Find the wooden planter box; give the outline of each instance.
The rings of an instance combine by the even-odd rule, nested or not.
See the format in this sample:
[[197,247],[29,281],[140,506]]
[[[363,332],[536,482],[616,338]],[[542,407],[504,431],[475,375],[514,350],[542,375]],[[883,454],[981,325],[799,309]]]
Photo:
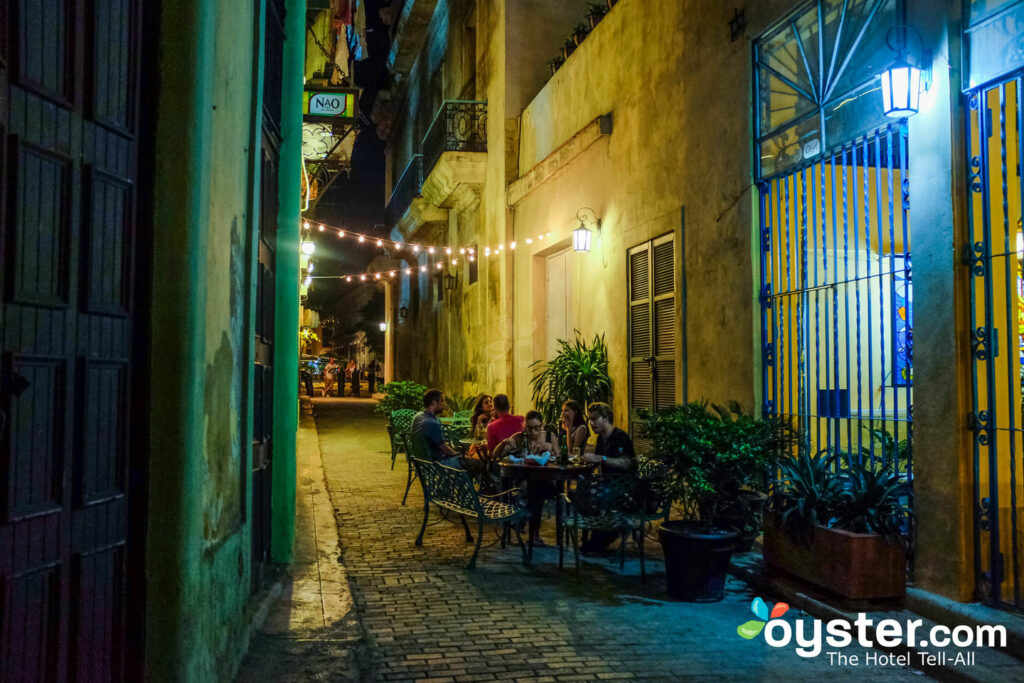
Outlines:
[[879,535],[861,534],[818,526],[814,529],[809,545],[793,540],[777,522],[773,513],[765,512],[764,557],[767,564],[794,575],[808,582],[849,599],[903,598],[906,587],[906,553],[902,543],[891,541]]

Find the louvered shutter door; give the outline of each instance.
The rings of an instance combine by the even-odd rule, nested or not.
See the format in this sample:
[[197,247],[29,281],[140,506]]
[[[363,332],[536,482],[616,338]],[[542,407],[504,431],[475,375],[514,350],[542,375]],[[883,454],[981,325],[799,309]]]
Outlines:
[[630,250],[628,254],[629,284],[629,314],[628,325],[629,353],[629,431],[635,435],[637,426],[637,410],[654,408],[654,388],[648,358],[652,353],[651,304],[651,275],[650,270],[651,260],[650,243],[646,243]]
[[653,326],[654,347],[652,353],[655,358],[655,392],[654,401],[656,409],[675,405],[676,365],[675,277],[674,250],[673,237],[669,235],[654,241],[652,265],[654,287],[653,306],[654,315]]

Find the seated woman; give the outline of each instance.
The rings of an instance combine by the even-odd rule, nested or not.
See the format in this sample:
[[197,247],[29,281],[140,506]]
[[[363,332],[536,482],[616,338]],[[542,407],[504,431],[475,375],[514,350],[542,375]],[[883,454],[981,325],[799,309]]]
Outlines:
[[568,400],[562,405],[560,428],[560,434],[565,436],[566,449],[570,455],[582,454],[582,450],[588,440],[590,433],[586,423],[586,419],[579,404],[573,400]]
[[[558,440],[553,433],[544,429],[543,416],[539,411],[531,410],[525,414],[525,429],[501,442],[494,450],[493,456],[496,460],[511,455],[542,454],[550,452],[552,458],[557,459],[559,455]],[[557,492],[550,481],[535,480],[530,482],[526,488],[527,508],[530,512],[529,525],[529,538],[532,545],[546,545],[539,537],[540,520],[545,501]]]
[[491,419],[493,408],[493,399],[490,395],[482,394],[477,399],[471,419],[471,438],[478,440],[482,440],[486,439],[486,428]]

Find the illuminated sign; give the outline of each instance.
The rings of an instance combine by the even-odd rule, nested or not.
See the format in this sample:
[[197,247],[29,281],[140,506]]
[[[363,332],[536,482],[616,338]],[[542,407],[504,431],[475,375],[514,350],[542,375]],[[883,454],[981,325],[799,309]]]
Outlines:
[[325,122],[329,120],[354,120],[356,116],[358,90],[348,89],[344,90],[308,90],[304,92],[304,114],[314,120]]

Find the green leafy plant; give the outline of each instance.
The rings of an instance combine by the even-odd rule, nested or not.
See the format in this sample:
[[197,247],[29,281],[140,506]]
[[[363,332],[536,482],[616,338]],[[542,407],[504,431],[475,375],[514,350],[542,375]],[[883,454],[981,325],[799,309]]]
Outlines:
[[403,409],[422,410],[423,404],[423,395],[426,390],[424,385],[411,381],[398,381],[385,384],[379,389],[385,396],[378,402],[375,411],[388,416],[392,411]]
[[796,538],[806,540],[818,524],[826,525],[834,514],[842,484],[835,475],[835,464],[840,454],[825,450],[813,455],[803,450],[796,458],[783,458],[778,462],[779,476],[774,485],[770,504],[777,514],[782,525]]
[[577,333],[573,341],[558,339],[559,350],[551,361],[536,361],[530,365],[533,375],[531,383],[533,402],[543,414],[547,424],[557,424],[562,402],[571,399],[576,401],[584,408],[592,402],[609,402],[612,392],[612,382],[608,367],[608,354],[603,335],[596,335],[589,346]]
[[300,342],[304,347],[320,341],[319,335],[311,328],[303,327],[300,331]]
[[475,406],[476,396],[472,395],[465,396],[458,394],[445,394],[446,413],[451,414],[463,411],[472,410]]
[[865,463],[852,465],[841,473],[841,490],[838,497],[832,526],[857,533],[876,534],[892,537],[900,535],[905,528],[907,520],[913,515],[909,505],[909,487],[901,481],[899,473],[889,465],[877,471]]
[[764,474],[780,453],[788,453],[796,445],[796,434],[787,421],[776,418],[758,418],[745,413],[736,402],[724,407],[700,401],[653,411],[641,411],[640,416],[644,421],[639,435],[651,442],[652,477],[661,493],[681,503],[684,518],[695,526],[710,530],[723,515],[750,510],[743,502],[750,492],[764,489]]
[[774,485],[770,503],[785,531],[798,540],[807,541],[816,526],[842,529],[853,532],[897,537],[903,534],[913,513],[909,504],[910,490],[893,461],[880,466],[865,459],[858,461],[845,454],[826,449],[814,455],[802,453],[796,458],[779,460],[779,476]]

